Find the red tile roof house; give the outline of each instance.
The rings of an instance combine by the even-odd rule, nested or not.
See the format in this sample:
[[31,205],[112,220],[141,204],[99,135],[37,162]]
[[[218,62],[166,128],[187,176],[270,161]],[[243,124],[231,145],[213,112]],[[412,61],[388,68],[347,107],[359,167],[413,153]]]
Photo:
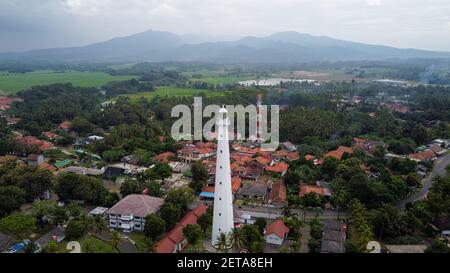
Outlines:
[[210,158],[207,160],[203,160],[203,164],[205,168],[206,168],[210,177],[215,175],[216,171],[216,158]]
[[164,152],[166,153],[162,153],[154,157],[154,160],[159,161],[157,162],[167,163],[171,160],[170,159],[175,157],[176,155],[174,153],[170,152]]
[[12,103],[16,101],[22,101],[22,99],[17,98],[13,98],[4,96],[0,96],[0,112],[5,111],[9,109],[10,109]]
[[147,215],[156,213],[159,211],[165,200],[161,198],[138,194],[133,194],[127,196],[121,200],[106,212],[106,215],[108,215],[109,221],[109,227],[112,228],[122,229],[123,232],[142,231],[144,230],[145,221],[144,219]]
[[265,167],[269,165],[272,161],[273,160],[265,157],[259,156],[257,157],[252,159],[252,160],[257,162],[262,165],[261,166]]
[[57,140],[62,138],[63,137],[55,133],[51,132],[43,132],[42,135],[48,139],[48,140],[53,141]]
[[274,245],[280,247],[282,246],[289,232],[289,228],[285,225],[283,221],[279,220],[276,220],[276,221],[270,224],[267,228],[264,235],[265,235],[266,243],[272,245]]
[[[232,191],[233,195],[236,195],[241,186],[242,181],[240,177],[236,176],[232,176],[231,181],[232,187]],[[214,193],[215,191],[215,187],[213,186],[205,186],[202,190],[202,192],[209,193]]]
[[275,164],[271,166],[266,167],[265,169],[267,172],[271,172],[273,173],[280,174],[282,177],[285,174],[289,167],[289,165],[288,164],[284,162],[280,162],[280,163]]
[[187,240],[183,234],[183,230],[187,225],[191,224],[196,224],[198,218],[206,212],[208,207],[203,204],[196,208],[186,214],[175,227],[168,232],[162,239],[158,241],[155,247],[156,253],[176,253],[183,250],[187,245]]
[[70,130],[71,128],[71,122],[67,121],[63,121],[65,122],[60,123],[58,127],[58,128],[63,130],[66,131]]
[[329,189],[323,187],[307,185],[301,185],[299,189],[299,196],[302,197],[306,195],[311,193],[315,193],[322,196],[331,196],[331,193]]
[[418,162],[426,160],[434,160],[437,158],[435,154],[432,150],[426,150],[428,151],[420,152],[415,154],[411,154],[407,157],[410,159]]
[[209,144],[205,143],[197,143],[196,145],[190,144],[185,145],[183,148],[177,151],[178,156],[182,162],[189,163],[193,161],[197,161],[200,160],[214,156],[216,152],[214,147]]
[[261,152],[261,149],[259,148],[252,148],[242,147],[238,150],[236,150],[236,154],[243,156],[249,156],[251,157]]
[[289,152],[285,150],[279,150],[274,153],[273,156],[276,161],[279,161],[283,159],[285,160],[294,161],[299,159],[300,158],[300,154],[297,152]]
[[56,172],[57,170],[57,168],[45,162],[41,164],[40,163],[39,168],[41,168],[47,170],[51,172]]
[[241,165],[244,165],[253,160],[251,157],[244,155],[240,155],[236,153],[234,153],[231,155],[231,159],[235,161],[237,163]]
[[376,151],[377,147],[380,147],[387,148],[387,145],[382,141],[376,141],[360,138],[355,138],[353,139],[354,147],[357,149],[359,149],[367,153],[372,154]]
[[283,180],[279,180],[279,181],[273,184],[271,189],[268,195],[268,204],[279,207],[283,207],[288,204],[287,199],[286,187]]
[[246,167],[241,165],[236,162],[235,162],[230,165],[230,167],[232,172],[232,176],[246,177],[245,176]]
[[231,178],[232,186],[232,192],[235,196],[236,195],[241,186],[242,181],[240,177],[234,176]]
[[353,153],[353,149],[349,147],[344,146],[340,146],[339,148],[333,151],[331,151],[324,155],[324,158],[331,157],[333,157],[340,161],[345,153],[351,154]]
[[31,136],[26,136],[18,139],[18,143],[24,146],[29,147],[34,146],[38,147],[40,151],[44,151],[49,150],[54,148],[54,145],[51,143],[46,141],[40,140],[35,137]]

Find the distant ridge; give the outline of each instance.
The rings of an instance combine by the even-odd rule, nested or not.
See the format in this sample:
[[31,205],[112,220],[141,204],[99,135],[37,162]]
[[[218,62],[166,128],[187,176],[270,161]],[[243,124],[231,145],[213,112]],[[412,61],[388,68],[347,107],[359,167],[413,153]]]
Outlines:
[[255,37],[249,36],[236,41],[216,42],[207,42],[195,43],[204,39],[190,35],[181,36],[168,32],[151,30],[124,37],[115,38],[110,40],[81,47],[61,48],[37,50],[25,52],[0,54],[0,61],[39,61],[62,62],[143,61],[195,61],[237,63],[291,63],[325,61],[349,61],[372,60],[404,59],[415,58],[450,58],[450,53],[411,49],[401,49],[387,46],[371,45],[341,40],[323,36],[317,36],[289,31],[275,33],[266,37]]

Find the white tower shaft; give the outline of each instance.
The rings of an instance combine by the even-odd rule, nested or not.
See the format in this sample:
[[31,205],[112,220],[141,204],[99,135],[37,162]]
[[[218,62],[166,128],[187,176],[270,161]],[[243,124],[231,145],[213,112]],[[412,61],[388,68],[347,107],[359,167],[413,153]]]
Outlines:
[[261,141],[262,139],[262,94],[258,94],[257,97],[257,105],[256,103],[257,111],[256,128],[257,132],[256,133],[256,139],[257,141]]
[[219,118],[216,123],[218,135],[217,157],[216,168],[214,203],[213,225],[212,234],[212,242],[213,246],[217,246],[218,238],[222,233],[228,235],[232,232],[234,225],[233,216],[232,191],[231,180],[230,159],[229,148],[228,131],[229,121],[227,118],[227,110],[223,108],[219,112]]

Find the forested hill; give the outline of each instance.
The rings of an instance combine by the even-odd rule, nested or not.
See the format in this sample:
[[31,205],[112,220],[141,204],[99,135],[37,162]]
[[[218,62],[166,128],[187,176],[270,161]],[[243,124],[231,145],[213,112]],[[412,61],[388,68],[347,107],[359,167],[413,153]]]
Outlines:
[[247,37],[231,42],[213,42],[193,44],[182,36],[167,32],[155,31],[150,31],[140,33],[82,47],[37,50],[26,52],[0,54],[0,61],[25,61],[82,62],[87,61],[91,62],[112,61],[126,62],[147,61],[197,61],[231,63],[292,63],[326,61],[386,60],[391,59],[427,58],[450,58],[450,53],[410,49],[400,49],[386,46],[372,45],[346,41],[322,36],[321,37],[293,32],[281,32],[265,37]]

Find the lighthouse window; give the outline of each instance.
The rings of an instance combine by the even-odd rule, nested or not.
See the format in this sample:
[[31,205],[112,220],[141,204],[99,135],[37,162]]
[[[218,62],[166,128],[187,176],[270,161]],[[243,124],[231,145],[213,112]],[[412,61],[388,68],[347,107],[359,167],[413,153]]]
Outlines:
[[220,182],[220,185],[222,185],[222,182]]
[[222,199],[223,198],[219,198],[220,202]]
[[224,167],[220,166],[220,170],[221,169]]
[[220,227],[219,230],[220,231],[221,231]]
[[219,213],[219,216],[221,216],[221,213]]
[[223,153],[223,150],[220,150],[220,153]]

